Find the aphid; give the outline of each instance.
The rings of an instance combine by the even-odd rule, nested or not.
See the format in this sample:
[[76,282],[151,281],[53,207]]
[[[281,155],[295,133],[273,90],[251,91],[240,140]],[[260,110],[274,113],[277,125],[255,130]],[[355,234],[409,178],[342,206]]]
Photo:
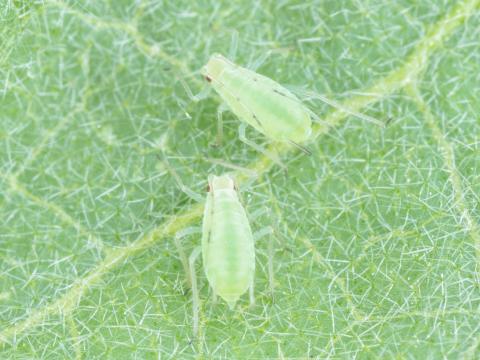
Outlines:
[[214,54],[202,69],[202,74],[220,96],[227,106],[219,106],[218,117],[218,130],[217,143],[221,143],[223,130],[222,113],[228,108],[242,121],[239,130],[241,140],[261,152],[266,153],[266,151],[246,138],[245,133],[245,125],[249,124],[270,139],[277,141],[286,141],[303,149],[299,144],[307,140],[312,132],[312,122],[309,111],[296,96],[276,82],[269,78],[237,65],[219,54]]
[[[218,295],[233,309],[239,298],[249,289],[250,293],[250,304],[254,303],[255,246],[255,239],[273,232],[271,227],[261,230],[254,235],[251,229],[248,217],[239,197],[234,181],[229,175],[216,176],[211,174],[208,178],[208,189],[203,218],[201,247],[197,247],[190,256],[188,262],[177,235],[176,244],[191,285],[193,300],[193,327],[195,336],[198,331],[199,307],[199,298],[195,270],[195,262],[198,255],[202,252],[203,267],[210,286],[213,292],[214,298]],[[273,278],[271,261],[273,256],[269,256],[269,278],[271,289],[273,288]],[[186,189],[178,178],[181,188]],[[192,232],[187,230],[183,236]]]
[[225,300],[232,309],[238,299],[252,285],[255,271],[255,251],[252,231],[245,211],[240,201],[233,179],[229,175],[218,176],[211,175],[208,180],[209,186],[204,212],[202,230],[202,256],[205,273],[213,292]]
[[302,142],[308,139],[312,131],[310,114],[306,107],[302,104],[296,96],[276,82],[269,78],[237,65],[231,62],[220,54],[214,54],[202,70],[203,75],[225,102],[233,113],[241,120],[250,125],[263,134],[273,140],[282,141]]
[[[259,151],[269,155],[264,149],[246,138],[245,133],[246,124],[250,125],[270,139],[275,141],[288,142],[306,152],[311,153],[300,144],[309,139],[312,133],[312,119],[319,120],[317,116],[290,91],[272,79],[240,66],[232,62],[220,54],[214,54],[200,72],[220,96],[226,105],[220,105],[218,112],[218,128],[217,143],[221,142],[223,131],[222,113],[227,109],[231,110],[242,122],[239,129],[239,135],[241,140]],[[312,92],[305,92],[309,97],[318,99],[345,112],[371,122],[384,125],[377,120],[368,116],[354,112],[333,101]],[[199,101],[200,97],[192,97]]]

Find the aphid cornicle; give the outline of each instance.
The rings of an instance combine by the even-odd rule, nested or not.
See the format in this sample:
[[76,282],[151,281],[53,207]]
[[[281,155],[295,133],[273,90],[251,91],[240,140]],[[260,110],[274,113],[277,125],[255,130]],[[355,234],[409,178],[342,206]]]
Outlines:
[[235,64],[219,54],[213,54],[202,70],[203,75],[232,111],[239,119],[252,126],[257,130],[272,140],[292,142],[296,144],[306,141],[310,136],[312,132],[310,112],[295,95],[273,80],[269,78]]
[[213,292],[222,297],[232,309],[239,298],[253,283],[255,268],[255,254],[254,241],[250,225],[245,211],[241,203],[232,178],[227,175],[220,176],[210,175],[208,179],[209,187],[204,212],[202,232],[202,254],[204,270]]

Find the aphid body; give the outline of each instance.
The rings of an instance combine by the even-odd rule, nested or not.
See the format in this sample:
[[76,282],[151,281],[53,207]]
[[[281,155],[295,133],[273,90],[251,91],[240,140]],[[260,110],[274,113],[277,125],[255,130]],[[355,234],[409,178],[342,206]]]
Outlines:
[[241,203],[232,178],[227,175],[219,176],[209,175],[209,187],[204,212],[202,234],[202,249],[203,265],[208,281],[214,292],[223,298],[232,309],[239,297],[253,284],[255,268],[255,256],[254,241],[250,225],[245,211]]
[[308,139],[312,132],[311,123],[312,123],[309,111],[296,96],[273,80],[235,64],[219,54],[213,54],[201,72],[234,114],[240,119],[271,139],[278,141],[288,141],[296,143],[303,142]]

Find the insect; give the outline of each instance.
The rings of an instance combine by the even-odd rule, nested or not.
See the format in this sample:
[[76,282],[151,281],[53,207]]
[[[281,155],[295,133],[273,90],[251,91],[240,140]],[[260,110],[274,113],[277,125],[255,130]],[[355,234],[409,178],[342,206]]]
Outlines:
[[236,116],[245,123],[250,125],[270,139],[280,141],[287,141],[298,144],[307,140],[312,133],[310,113],[295,95],[270,78],[259,74],[235,64],[219,54],[214,54],[203,68],[202,73],[222,99]]
[[252,285],[255,269],[255,253],[253,235],[246,213],[240,201],[233,179],[226,175],[220,176],[210,175],[208,180],[209,186],[204,212],[202,230],[202,255],[204,270],[210,285],[215,293],[221,297],[228,303],[229,307],[233,308],[240,296]]
[[[247,214],[240,200],[237,188],[233,179],[228,175],[216,176],[211,174],[208,178],[208,189],[203,217],[201,246],[194,249],[187,262],[182,246],[179,241],[180,236],[176,236],[176,243],[191,286],[193,301],[193,332],[195,336],[198,332],[199,310],[200,303],[195,270],[195,262],[198,256],[202,254],[203,267],[210,286],[213,291],[214,298],[218,295],[228,304],[229,308],[233,309],[237,301],[246,291],[250,289],[250,304],[254,303],[255,246],[255,239],[273,232],[271,227],[263,229],[253,235]],[[269,256],[269,278],[271,289],[273,279],[271,261],[272,256]]]
[[[290,91],[272,79],[240,66],[232,62],[220,54],[213,54],[205,66],[201,69],[201,73],[214,90],[219,94],[224,103],[219,106],[217,113],[217,146],[221,143],[223,135],[223,112],[229,109],[242,121],[239,127],[239,136],[240,140],[273,159],[278,163],[278,159],[261,147],[246,137],[246,125],[250,125],[271,140],[290,143],[308,154],[311,152],[301,144],[309,140],[312,134],[312,120],[321,121],[316,115]],[[342,105],[321,95],[312,92],[304,91],[307,97],[318,99],[349,114],[383,126],[382,122],[369,116],[357,113],[346,108]],[[208,92],[202,92],[200,96],[193,96],[184,83],[190,97],[197,101],[206,96]]]

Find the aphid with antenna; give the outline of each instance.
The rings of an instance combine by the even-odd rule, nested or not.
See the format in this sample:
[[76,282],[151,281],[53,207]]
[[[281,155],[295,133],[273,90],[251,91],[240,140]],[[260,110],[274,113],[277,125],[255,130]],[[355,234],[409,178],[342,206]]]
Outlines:
[[[309,140],[312,134],[312,120],[321,121],[315,114],[290,91],[272,79],[236,64],[219,54],[213,54],[207,63],[201,70],[202,75],[211,86],[219,95],[223,101],[217,112],[217,146],[221,143],[223,136],[223,119],[222,115],[225,110],[231,110],[242,122],[239,127],[239,136],[240,140],[283,166],[277,158],[246,137],[246,125],[250,125],[263,134],[270,140],[290,143],[310,155],[310,151],[302,145]],[[318,99],[349,114],[370,122],[383,126],[382,122],[372,117],[354,112],[336,102],[316,93],[303,91],[310,98]],[[209,91],[202,91],[198,96],[193,96],[187,86],[186,89],[193,100],[198,101],[207,95]]]
[[280,141],[286,141],[297,144],[306,141],[311,134],[311,118],[309,112],[296,96],[271,79],[239,66],[231,62],[221,55],[215,53],[202,70],[203,74],[233,113],[246,124],[253,126],[256,130],[273,140]]
[[[219,295],[232,310],[241,296],[248,290],[250,294],[250,304],[254,303],[255,246],[255,239],[273,233],[272,227],[266,227],[253,234],[248,217],[239,197],[237,188],[233,179],[228,175],[216,176],[211,174],[208,178],[208,188],[201,231],[202,235],[201,246],[195,248],[188,259],[181,243],[181,237],[197,232],[195,228],[186,229],[175,236],[175,242],[192,291],[193,305],[193,331],[194,337],[198,335],[200,303],[195,266],[196,260],[201,252],[204,271],[213,293],[214,300]],[[174,170],[170,168],[172,174],[182,189],[191,197],[198,199],[199,196],[185,186]],[[270,290],[273,291],[273,278],[272,253],[270,253],[268,269],[269,273]],[[256,211],[251,217],[255,218],[265,212],[265,208]],[[271,243],[268,251],[273,252]]]

